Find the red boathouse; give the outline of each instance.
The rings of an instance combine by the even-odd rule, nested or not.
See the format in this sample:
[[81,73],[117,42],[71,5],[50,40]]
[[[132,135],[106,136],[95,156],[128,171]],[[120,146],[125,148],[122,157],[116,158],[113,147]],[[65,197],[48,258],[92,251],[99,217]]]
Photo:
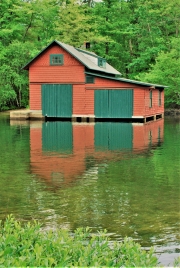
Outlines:
[[163,118],[164,112],[164,90],[165,86],[159,85],[121,78],[121,74],[115,69],[107,63],[105,59],[98,56],[95,53],[80,49],[75,48],[71,46],[55,40],[46,47],[23,68],[29,71],[30,108],[29,118],[33,117],[33,113],[38,113],[47,118],[71,118],[75,120],[90,121],[98,119],[119,119],[140,120],[145,121],[151,119]]

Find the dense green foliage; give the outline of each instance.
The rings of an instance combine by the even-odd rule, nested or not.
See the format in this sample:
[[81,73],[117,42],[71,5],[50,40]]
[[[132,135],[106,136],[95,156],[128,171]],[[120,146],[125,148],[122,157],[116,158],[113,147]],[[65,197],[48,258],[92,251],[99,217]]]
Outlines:
[[170,87],[166,90],[166,106],[180,105],[180,97],[179,93],[180,81],[178,76],[179,72],[179,48],[180,38],[179,34],[180,24],[180,4],[179,0],[174,0],[170,1],[166,0],[104,0],[100,1],[86,0],[82,1],[68,0],[1,0],[0,5],[0,110],[16,107],[26,107],[28,104],[28,75],[27,71],[21,70],[23,66],[44,47],[51,41],[55,39],[79,47],[86,41],[91,43],[91,50],[104,57],[127,78],[147,80],[153,83],[165,84]]
[[106,232],[102,232],[97,235],[93,235],[88,228],[84,229],[78,229],[72,234],[65,230],[51,231],[42,231],[39,224],[35,222],[31,224],[29,222],[23,225],[11,216],[8,216],[4,223],[1,222],[0,235],[0,267],[25,267],[29,266],[32,267],[36,266],[51,267],[99,267],[103,266],[108,267],[150,267],[157,266],[158,262],[157,258],[153,254],[153,248],[148,253],[140,247],[140,245],[127,238],[122,242],[111,243],[106,235]]

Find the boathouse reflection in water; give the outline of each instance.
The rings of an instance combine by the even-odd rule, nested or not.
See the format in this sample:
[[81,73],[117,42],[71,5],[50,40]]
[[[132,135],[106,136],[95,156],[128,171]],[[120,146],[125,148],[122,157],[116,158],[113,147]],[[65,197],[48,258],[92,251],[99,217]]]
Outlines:
[[[161,144],[163,140],[164,130],[164,120],[161,119],[156,121],[152,121],[145,124],[133,123],[107,122],[99,122],[91,124],[77,123],[56,121],[52,122],[32,122],[30,125],[30,140],[31,172],[35,174],[42,179],[56,187],[60,186],[63,182],[67,184],[71,182],[86,172],[90,165],[102,162],[108,159],[123,159],[128,154],[140,155],[154,149]],[[87,161],[91,158],[91,163]]]

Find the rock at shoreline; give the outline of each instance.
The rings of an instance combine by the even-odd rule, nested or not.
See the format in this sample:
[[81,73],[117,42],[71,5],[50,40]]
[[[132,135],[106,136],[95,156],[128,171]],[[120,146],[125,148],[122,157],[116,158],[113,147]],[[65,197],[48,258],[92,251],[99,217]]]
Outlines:
[[165,109],[165,110],[164,114],[170,116],[180,116],[180,109]]

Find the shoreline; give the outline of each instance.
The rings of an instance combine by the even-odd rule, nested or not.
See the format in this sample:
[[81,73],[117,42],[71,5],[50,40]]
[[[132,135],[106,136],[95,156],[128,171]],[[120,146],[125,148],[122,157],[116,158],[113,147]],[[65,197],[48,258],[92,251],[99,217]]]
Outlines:
[[[169,116],[172,117],[170,116],[175,117],[179,117],[180,115],[180,109],[174,108],[165,108],[164,111],[164,116]],[[16,111],[16,109],[12,110],[0,111],[0,113],[5,113],[3,114],[7,113],[10,113],[12,111]],[[22,110],[27,110],[24,108],[22,108]]]
[[178,109],[168,108],[164,110],[164,115],[167,116],[172,116],[173,117],[180,116],[180,109]]

